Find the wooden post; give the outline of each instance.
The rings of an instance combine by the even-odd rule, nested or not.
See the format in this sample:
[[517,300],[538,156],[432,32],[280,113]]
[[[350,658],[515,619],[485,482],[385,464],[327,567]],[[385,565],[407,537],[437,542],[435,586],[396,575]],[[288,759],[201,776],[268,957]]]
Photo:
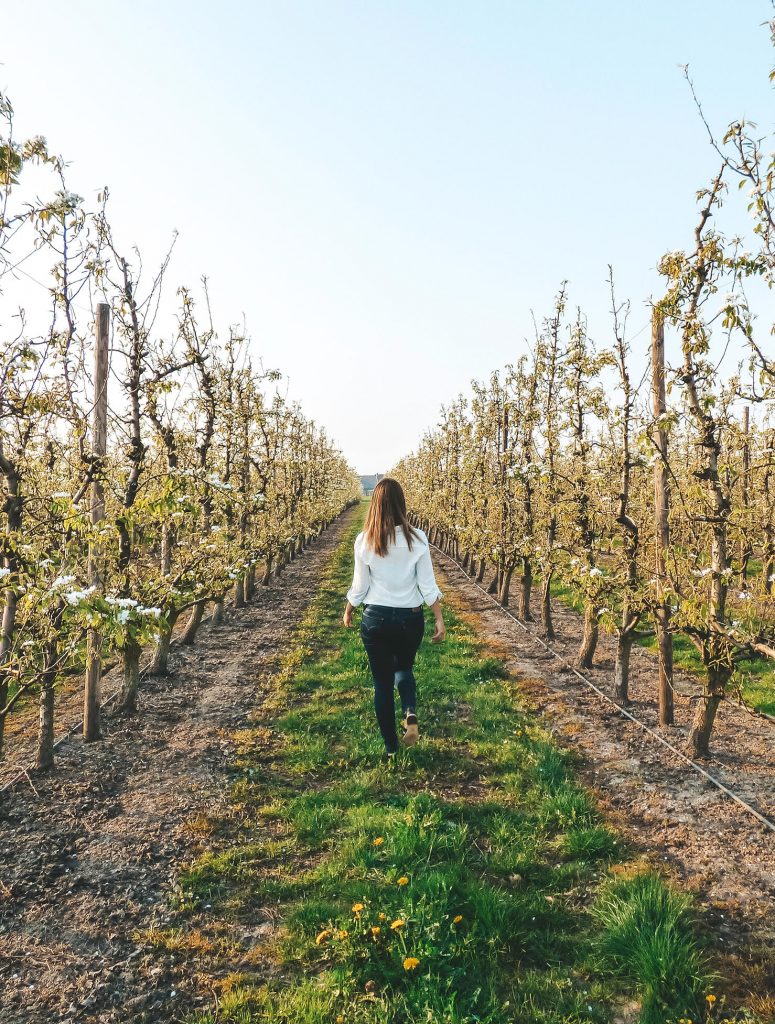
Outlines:
[[750,537],[751,525],[749,521],[749,512],[751,492],[750,426],[750,406],[746,405],[743,410],[742,430],[743,438],[742,465],[742,491],[741,498],[743,525],[743,534],[740,541],[740,580],[742,589],[747,590],[748,570],[749,562],[752,556],[752,549]]
[[659,455],[654,465],[655,521],[655,569],[657,596],[655,621],[659,650],[659,721],[662,726],[672,725],[674,721],[673,688],[673,652],[672,637],[669,631],[670,608],[665,596],[666,564],[666,553],[670,544],[669,515],[670,500],[669,479],[667,465],[667,436],[663,418],[667,411],[665,381],[664,326],[662,315],[655,308],[652,313],[651,357],[652,369],[652,392],[653,412],[655,420],[654,439]]
[[[107,443],[107,394],[109,359],[108,349],[109,333],[109,304],[98,302],[95,329],[94,395],[92,419],[92,457],[95,461],[96,467],[91,486],[91,522],[94,527],[103,520],[105,516],[103,474]],[[100,738],[100,698],[102,635],[98,629],[90,628],[87,632],[87,648],[84,696],[83,741],[90,742]],[[103,584],[100,543],[95,540],[89,545],[88,578],[89,585],[99,589]]]

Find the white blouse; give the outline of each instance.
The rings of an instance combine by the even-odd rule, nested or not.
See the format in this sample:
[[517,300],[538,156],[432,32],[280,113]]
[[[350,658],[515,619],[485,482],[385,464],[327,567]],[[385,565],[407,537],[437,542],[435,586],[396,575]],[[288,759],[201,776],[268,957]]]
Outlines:
[[380,557],[366,545],[363,532],[359,533],[354,544],[354,572],[352,585],[347,594],[348,601],[354,606],[365,603],[402,608],[414,608],[424,603],[431,605],[443,596],[437,585],[431,561],[428,539],[423,531],[416,528],[411,551],[408,546],[403,530],[400,526],[396,528],[395,542],[389,544],[387,554]]

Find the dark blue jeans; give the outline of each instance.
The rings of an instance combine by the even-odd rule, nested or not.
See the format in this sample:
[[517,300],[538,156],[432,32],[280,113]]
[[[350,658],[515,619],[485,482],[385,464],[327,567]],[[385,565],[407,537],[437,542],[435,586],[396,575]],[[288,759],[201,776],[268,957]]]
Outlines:
[[424,634],[424,616],[422,608],[408,609],[369,604],[364,606],[360,629],[361,636],[368,658],[374,682],[374,702],[377,721],[388,752],[395,752],[398,748],[395,717],[394,686],[398,687],[403,712],[416,707],[416,682],[413,672],[413,664]]

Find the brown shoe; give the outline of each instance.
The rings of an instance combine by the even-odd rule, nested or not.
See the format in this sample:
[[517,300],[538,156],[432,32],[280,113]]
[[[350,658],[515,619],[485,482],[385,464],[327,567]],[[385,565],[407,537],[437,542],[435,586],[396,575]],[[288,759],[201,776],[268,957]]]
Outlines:
[[406,745],[409,746],[416,744],[419,739],[419,729],[417,715],[413,712],[408,712],[404,718],[404,725],[405,731],[401,741]]

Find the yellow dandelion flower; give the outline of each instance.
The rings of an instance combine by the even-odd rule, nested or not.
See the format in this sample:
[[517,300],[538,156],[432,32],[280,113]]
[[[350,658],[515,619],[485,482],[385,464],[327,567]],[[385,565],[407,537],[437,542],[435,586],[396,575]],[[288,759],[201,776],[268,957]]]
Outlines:
[[463,916],[459,914],[454,917],[453,922],[456,925],[460,924],[463,920]]
[[401,876],[397,881],[397,885],[400,886],[404,886],[408,884],[410,879],[406,876]]
[[359,902],[352,905],[352,912],[357,915],[361,913],[365,909],[365,905]]
[[416,969],[419,965],[420,962],[418,958],[414,957],[406,957],[403,962],[403,966],[406,971],[410,971]]
[[373,845],[376,847],[381,846],[384,842],[384,838],[382,837],[378,837],[373,840]]
[[337,1015],[336,1020],[336,1024],[344,1024],[345,1019],[343,1015]]
[[379,936],[381,932],[381,927],[377,926],[372,926],[371,928],[371,932],[373,936],[375,938]]
[[717,998],[714,994],[709,994],[706,996],[706,1000],[711,1006],[716,1002]]
[[386,920],[386,915],[383,911],[378,914],[378,919],[383,921]]
[[391,925],[391,929],[395,931],[399,930],[405,926],[405,921],[402,919],[395,919]]
[[348,937],[349,933],[347,930],[340,930],[337,936],[341,939]]
[[331,931],[324,928],[317,936],[315,941],[317,945],[321,945],[325,943],[331,936]]

